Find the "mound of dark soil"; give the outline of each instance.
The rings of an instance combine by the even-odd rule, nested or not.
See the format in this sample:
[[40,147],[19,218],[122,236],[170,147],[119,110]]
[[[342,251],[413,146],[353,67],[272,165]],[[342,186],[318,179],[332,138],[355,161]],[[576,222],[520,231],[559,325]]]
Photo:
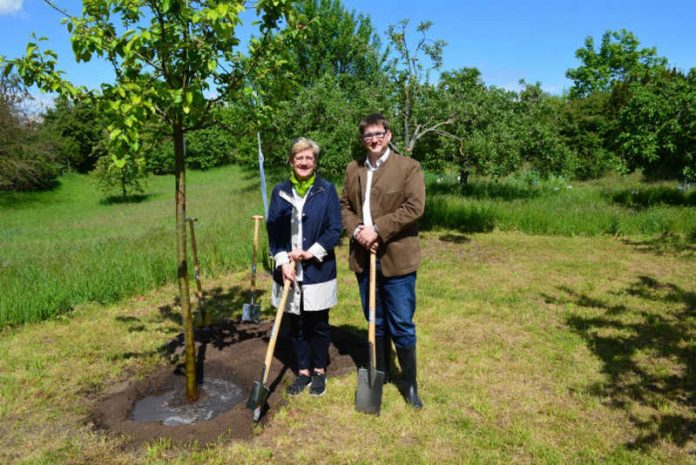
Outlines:
[[[132,445],[160,438],[168,438],[177,443],[197,442],[203,444],[217,440],[221,436],[235,440],[243,440],[251,437],[254,424],[251,411],[246,408],[246,398],[254,382],[259,380],[268,342],[272,322],[263,322],[259,325],[238,323],[229,321],[196,331],[198,369],[198,382],[202,383],[207,377],[230,381],[245,390],[245,400],[235,405],[229,410],[210,420],[188,425],[167,426],[157,421],[144,422],[131,420],[129,416],[136,401],[148,396],[158,395],[173,390],[185,392],[185,376],[182,364],[163,368],[140,381],[131,383],[119,392],[109,394],[97,400],[91,419],[96,427],[127,438]],[[365,339],[342,328],[332,327],[332,337],[328,370],[329,377],[348,373],[363,365],[367,354]],[[261,418],[260,425],[272,421],[273,414],[284,401],[283,387],[293,380],[294,360],[289,342],[281,329],[269,379],[271,392],[267,402],[266,414]],[[179,335],[168,346],[174,353],[183,351],[183,336]]]

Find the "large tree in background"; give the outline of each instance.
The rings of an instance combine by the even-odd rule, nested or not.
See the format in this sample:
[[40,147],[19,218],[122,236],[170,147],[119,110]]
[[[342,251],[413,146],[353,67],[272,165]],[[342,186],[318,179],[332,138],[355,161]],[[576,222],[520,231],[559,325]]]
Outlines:
[[[66,15],[64,22],[71,37],[75,57],[79,63],[96,58],[106,60],[112,64],[116,82],[102,84],[100,94],[95,97],[110,119],[109,140],[114,164],[118,166],[139,155],[142,147],[141,134],[145,126],[155,121],[166,125],[174,143],[177,253],[179,296],[183,315],[186,346],[187,397],[191,402],[197,398],[197,387],[195,375],[195,351],[187,276],[186,241],[186,197],[184,136],[186,132],[210,124],[209,112],[224,97],[229,97],[244,88],[249,71],[258,65],[274,30],[284,17],[292,23],[290,0],[258,0],[255,6],[259,19],[260,37],[251,40],[247,57],[240,52],[240,40],[236,32],[246,7],[244,0],[84,0],[82,15],[76,16]],[[6,71],[14,67],[27,85],[35,84],[43,89],[74,97],[85,92],[64,79],[58,69],[57,55],[50,50],[40,51],[38,42],[28,44],[25,57],[6,63]]]
[[571,98],[585,97],[594,92],[610,92],[615,84],[635,76],[640,76],[651,69],[664,68],[667,64],[667,59],[658,56],[655,48],[639,48],[640,43],[633,33],[624,29],[617,31],[608,31],[603,34],[600,47],[596,50],[594,40],[591,36],[586,38],[584,47],[577,50],[575,54],[582,64],[578,67],[567,71],[566,76],[574,82],[569,94]]
[[437,136],[435,140],[428,138],[436,149],[427,156],[437,160],[429,160],[429,166],[437,166],[443,162],[453,164],[459,172],[461,185],[465,185],[470,174],[474,172],[484,175],[506,175],[519,167],[521,163],[515,108],[515,93],[494,87],[487,88],[481,77],[480,71],[475,68],[464,68],[442,73],[438,86],[434,103],[438,108],[438,112],[449,116],[451,121],[447,126],[447,131],[435,130],[431,133]]
[[327,74],[335,77],[339,85],[345,89],[351,89],[355,86],[373,80],[382,73],[382,61],[380,57],[380,41],[368,16],[347,10],[340,0],[301,0],[296,3],[296,14],[302,16],[307,28],[301,40],[287,41],[285,51],[289,67],[296,83],[304,87],[313,84]]
[[677,70],[664,70],[627,83],[630,98],[619,114],[618,151],[631,169],[641,167],[652,177],[681,177],[690,182],[696,181],[696,67],[687,74]]
[[30,98],[26,89],[22,84],[17,76],[9,74],[0,76],[0,191],[18,191],[38,189],[48,187],[54,180],[58,171],[55,161],[53,144],[45,137],[38,122],[27,113],[22,105]]
[[[389,107],[386,101],[388,87],[377,35],[368,17],[346,9],[341,0],[298,0],[295,15],[305,26],[301,38],[284,40],[284,48],[277,50],[272,64],[256,69],[261,71],[251,76],[256,91],[246,99],[247,109],[255,111],[257,119],[239,120],[235,127],[241,147],[240,159],[246,155],[249,163],[256,160],[256,130],[261,130],[265,156],[270,165],[284,166],[287,147],[292,139],[302,135],[314,138],[322,148],[320,168],[322,174],[335,178],[340,175],[351,158],[357,142],[357,121],[367,113]],[[243,115],[238,106],[233,104],[228,109],[230,114]],[[259,102],[263,102],[262,111],[258,111]]]
[[410,43],[407,33],[409,20],[405,19],[394,25],[389,25],[387,32],[391,49],[387,71],[393,93],[397,120],[392,124],[401,126],[400,131],[395,131],[396,139],[401,142],[403,152],[409,155],[413,152],[418,141],[429,133],[437,132],[443,136],[447,133],[448,127],[454,120],[454,115],[443,113],[435,98],[436,88],[430,82],[430,72],[439,72],[442,66],[442,53],[446,43],[442,40],[432,40],[426,36],[433,22],[425,21],[418,24],[417,32],[421,35],[414,45]]
[[45,129],[54,135],[57,146],[57,154],[60,167],[65,170],[74,170],[80,173],[86,173],[94,169],[99,158],[106,155],[105,140],[108,134],[107,129],[109,122],[89,100],[72,101],[60,96],[56,101],[54,107],[48,109],[43,116],[43,125]]

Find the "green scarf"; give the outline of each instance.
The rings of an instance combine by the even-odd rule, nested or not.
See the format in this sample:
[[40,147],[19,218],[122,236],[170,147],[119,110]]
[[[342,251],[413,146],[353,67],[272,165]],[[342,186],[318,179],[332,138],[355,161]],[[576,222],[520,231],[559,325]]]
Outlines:
[[307,192],[314,183],[316,177],[316,173],[313,173],[311,177],[303,181],[297,179],[293,171],[290,176],[290,180],[295,190],[301,197],[305,196]]

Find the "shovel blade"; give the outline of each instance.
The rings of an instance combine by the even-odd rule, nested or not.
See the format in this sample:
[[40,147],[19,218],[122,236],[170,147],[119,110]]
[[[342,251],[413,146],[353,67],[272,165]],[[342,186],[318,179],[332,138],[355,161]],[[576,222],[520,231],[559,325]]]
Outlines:
[[260,322],[260,315],[261,313],[259,304],[244,304],[242,312],[242,322],[252,322],[256,323]]
[[384,380],[384,373],[380,371],[363,368],[358,369],[358,388],[356,394],[356,410],[360,412],[377,415],[380,415],[382,394]]
[[263,408],[269,395],[270,391],[269,387],[264,385],[260,381],[256,381],[252,387],[246,406],[249,409],[254,411]]

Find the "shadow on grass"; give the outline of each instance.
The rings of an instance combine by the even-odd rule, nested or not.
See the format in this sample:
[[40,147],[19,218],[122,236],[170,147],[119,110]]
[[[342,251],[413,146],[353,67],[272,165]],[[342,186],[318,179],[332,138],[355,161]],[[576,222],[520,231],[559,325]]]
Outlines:
[[45,193],[54,191],[62,184],[57,180],[53,180],[44,187],[40,189],[29,191],[22,191],[18,192],[10,191],[0,191],[0,208],[7,209],[21,209],[36,203],[46,203],[50,202],[45,194]]
[[[194,321],[199,327],[205,321],[214,323],[221,320],[230,319],[237,319],[241,317],[243,305],[251,301],[249,289],[241,286],[235,286],[225,290],[220,287],[204,290],[202,302],[199,307],[195,294],[191,289],[192,310]],[[183,322],[179,304],[179,297],[175,296],[174,303],[164,305],[158,308],[161,319],[167,319],[181,326]],[[274,310],[265,305],[261,305],[262,317],[274,314]],[[260,302],[261,298],[267,291],[256,289],[256,301]]]
[[[624,305],[612,305],[600,299],[594,298],[565,287],[560,288],[568,296],[561,299],[545,296],[548,302],[567,304],[571,303],[593,312],[577,311],[567,318],[568,326],[586,340],[588,347],[601,359],[607,380],[590,386],[590,393],[602,399],[610,398],[610,406],[624,411],[641,434],[626,447],[637,449],[646,449],[667,441],[683,448],[693,437],[696,427],[696,347],[696,294],[669,283],[662,283],[652,277],[643,275],[638,277],[637,281],[621,292],[658,305],[658,311],[645,310],[642,305],[638,308],[630,308]],[[679,308],[659,307],[659,304],[670,304]]]
[[685,238],[668,234],[664,234],[658,237],[644,240],[640,240],[622,239],[623,243],[632,247],[641,252],[654,254],[659,256],[666,255],[677,255],[687,257],[691,257],[696,256],[696,230],[689,237]]
[[463,234],[458,234],[446,233],[448,234],[443,234],[439,236],[439,240],[446,242],[449,242],[457,244],[462,244],[466,243],[471,242],[471,238]]
[[678,188],[663,186],[654,186],[656,187],[643,188],[635,190],[627,189],[615,192],[609,192],[604,194],[613,202],[628,208],[643,209],[659,205],[682,206],[696,206],[696,191],[686,193]]
[[119,196],[109,196],[103,199],[101,199],[99,203],[102,205],[130,204],[135,204],[144,202],[153,198],[153,194],[133,194],[135,195]]

